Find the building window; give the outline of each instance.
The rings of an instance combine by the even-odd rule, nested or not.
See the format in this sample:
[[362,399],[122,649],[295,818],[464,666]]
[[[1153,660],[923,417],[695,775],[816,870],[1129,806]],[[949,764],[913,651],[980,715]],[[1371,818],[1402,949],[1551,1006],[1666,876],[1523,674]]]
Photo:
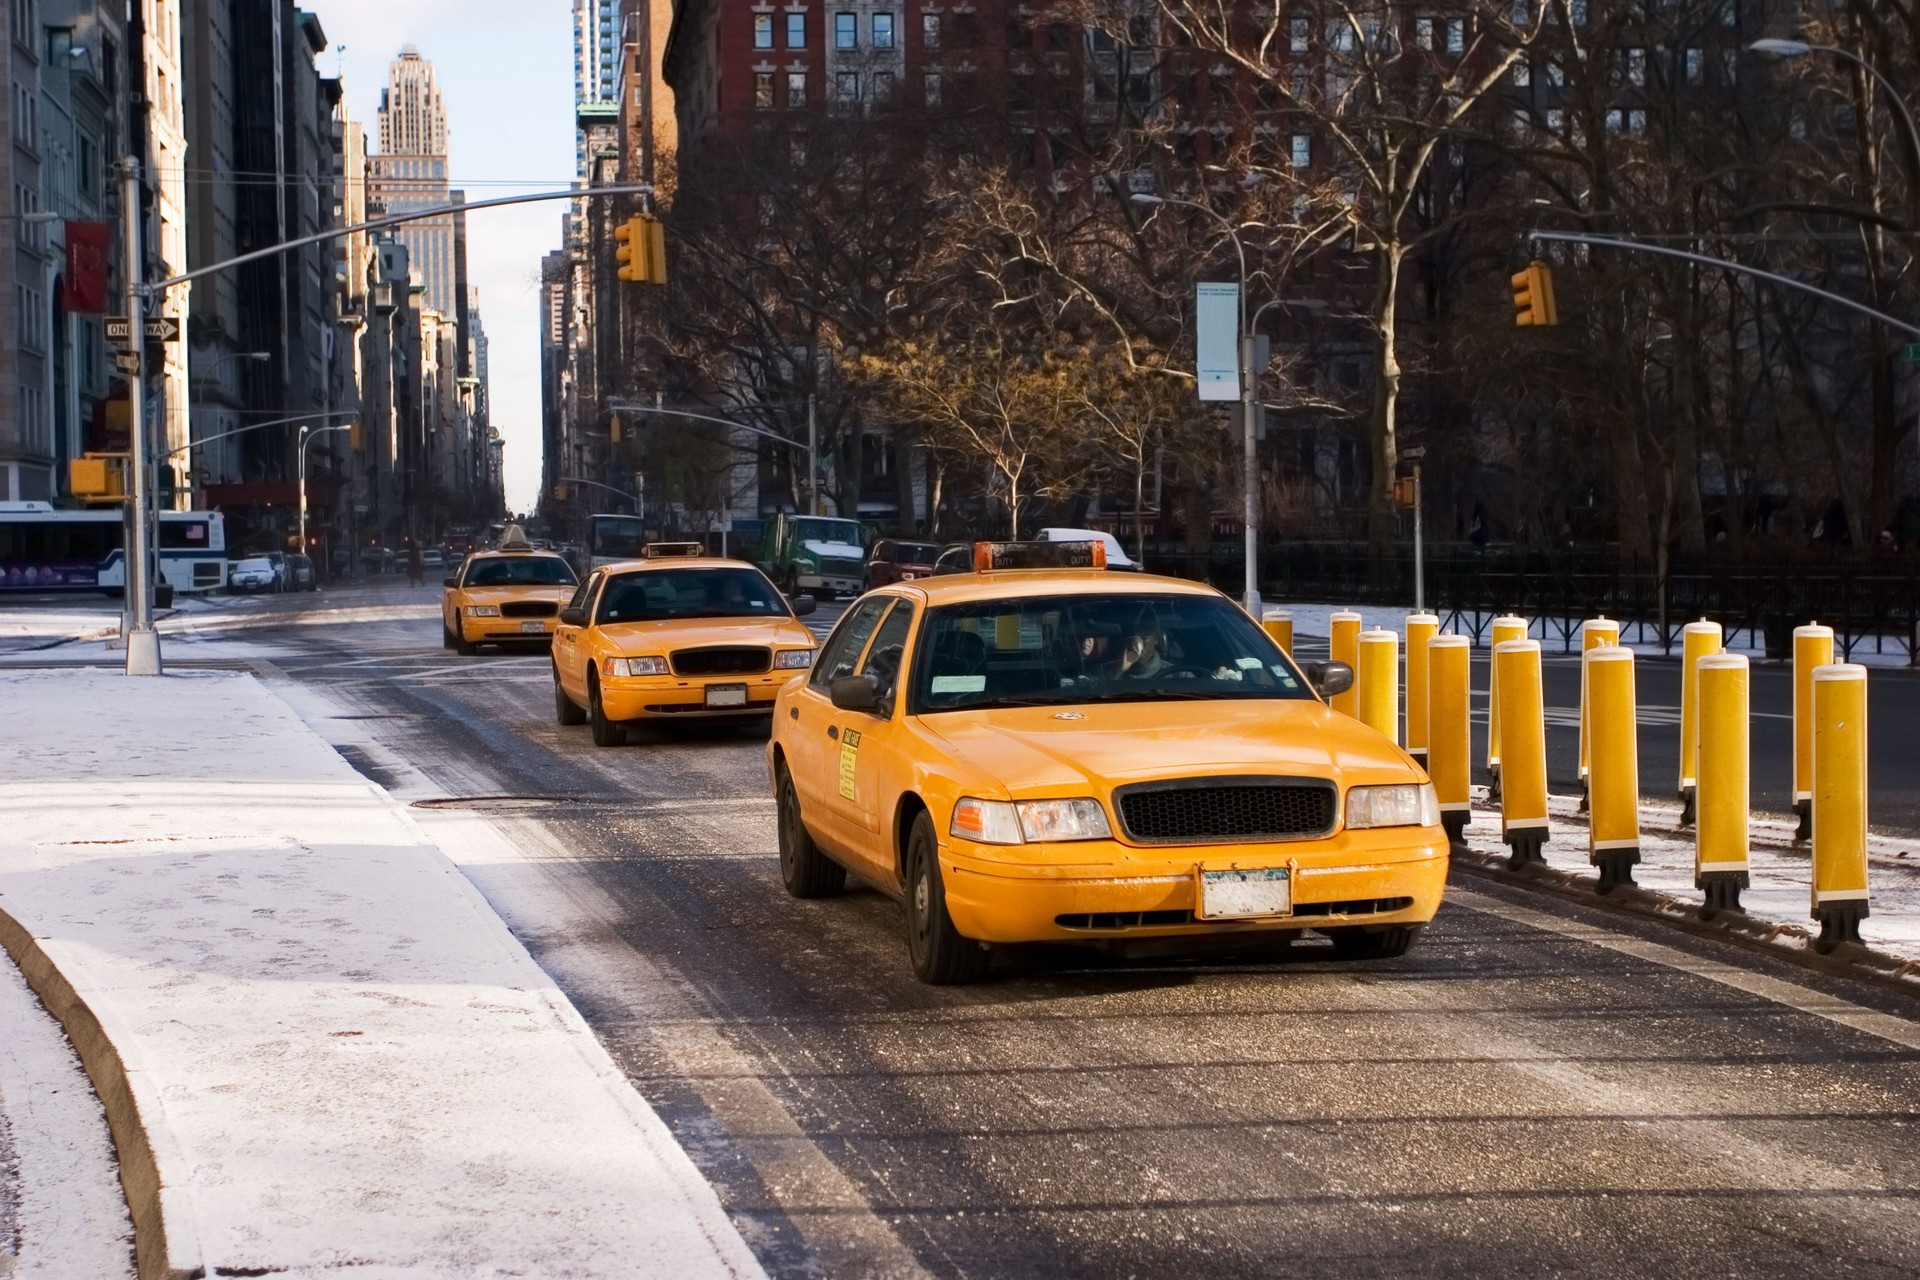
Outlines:
[[771,110],[774,106],[774,77],[772,73],[763,72],[754,74],[754,86],[755,108],[762,110]]
[[1732,50],[1722,50],[1721,57],[1722,80],[1725,85],[1732,86],[1737,83],[1738,53]]
[[803,72],[789,72],[786,77],[787,87],[787,107],[792,108],[801,108],[807,104],[807,74]]
[[1644,86],[1646,81],[1647,57],[1645,48],[1626,49],[1624,56],[1627,82],[1635,86]]
[[1426,51],[1434,50],[1434,19],[1430,16],[1421,15],[1415,19],[1415,44],[1418,49]]
[[1686,83],[1697,85],[1702,83],[1704,78],[1704,57],[1702,49],[1690,48],[1684,52]]
[[872,46],[876,49],[894,49],[894,15],[890,13],[874,13],[871,20]]
[[1531,85],[1531,66],[1524,58],[1516,61],[1512,68],[1512,76],[1513,84],[1517,87],[1527,87]]
[[896,87],[895,73],[888,71],[881,71],[871,74],[871,90],[872,100],[877,103],[885,103],[893,98]]
[[859,77],[857,73],[849,72],[839,72],[835,78],[835,95],[837,103],[844,106],[857,103],[859,99]]
[[802,49],[806,47],[806,15],[801,12],[789,12],[786,16],[786,48],[791,49]]
[[852,50],[857,48],[857,15],[849,12],[835,14],[834,23],[834,48],[841,50]]
[[923,76],[925,105],[929,107],[941,106],[943,82],[941,74],[937,72],[928,72]]
[[923,46],[927,49],[937,49],[941,47],[941,14],[927,13],[922,15],[922,36]]
[[1310,34],[1310,20],[1302,18],[1295,18],[1290,20],[1289,26],[1290,52],[1297,54],[1307,53]]
[[1463,53],[1465,44],[1465,21],[1461,18],[1450,18],[1447,24],[1447,52],[1455,54]]
[[1647,114],[1645,110],[1635,109],[1628,112],[1628,132],[1637,134],[1646,132],[1647,124]]
[[764,13],[753,15],[753,30],[754,34],[753,47],[757,49],[772,49],[774,45],[774,28],[773,15]]
[[1608,132],[1619,132],[1624,124],[1624,113],[1619,109],[1611,109],[1606,112],[1605,119],[1605,127]]
[[1310,135],[1302,134],[1294,134],[1291,139],[1291,165],[1297,169],[1303,169],[1309,167],[1311,156]]

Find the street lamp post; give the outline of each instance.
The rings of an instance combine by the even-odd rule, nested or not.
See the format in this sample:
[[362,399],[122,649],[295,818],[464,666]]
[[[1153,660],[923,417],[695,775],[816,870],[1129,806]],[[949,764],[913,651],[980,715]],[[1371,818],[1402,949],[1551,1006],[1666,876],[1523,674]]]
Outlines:
[[1133,203],[1147,205],[1179,205],[1204,212],[1219,224],[1235,246],[1239,272],[1239,310],[1237,344],[1240,368],[1240,405],[1242,436],[1244,558],[1243,604],[1251,617],[1260,618],[1261,600],[1258,584],[1259,496],[1256,441],[1256,416],[1258,409],[1257,371],[1254,366],[1254,336],[1248,319],[1247,304],[1248,280],[1244,245],[1237,229],[1228,219],[1205,204],[1178,198],[1163,197],[1147,193],[1134,193],[1130,198]]
[[351,424],[320,427],[301,426],[298,437],[298,537],[300,553],[305,555],[307,547],[307,510],[306,469],[307,447],[311,440],[322,434],[351,429]]
[[159,676],[162,672],[160,643],[152,617],[150,505],[154,496],[147,491],[151,473],[145,416],[144,339],[144,307],[147,295],[142,240],[140,160],[130,155],[123,163],[122,212],[127,311],[132,333],[131,350],[135,363],[129,375],[129,499],[125,590],[128,604],[125,671],[128,676]]

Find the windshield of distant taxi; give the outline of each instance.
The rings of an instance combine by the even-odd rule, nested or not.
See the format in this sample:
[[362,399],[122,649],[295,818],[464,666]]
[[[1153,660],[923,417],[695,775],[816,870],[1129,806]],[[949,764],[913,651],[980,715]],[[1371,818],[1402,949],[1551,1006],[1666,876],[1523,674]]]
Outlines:
[[1304,679],[1244,612],[1222,598],[1183,595],[1115,594],[989,601],[941,607],[928,612],[917,649],[913,690],[914,714],[984,707],[1229,699],[1312,699]]
[[769,581],[757,571],[746,568],[688,568],[627,573],[610,578],[602,594],[596,622],[601,623],[659,621],[690,618],[755,617],[790,617],[787,605]]
[[496,557],[474,561],[468,569],[465,581],[467,587],[490,586],[522,586],[527,585],[552,586],[573,585],[577,579],[570,566],[563,560],[551,557]]

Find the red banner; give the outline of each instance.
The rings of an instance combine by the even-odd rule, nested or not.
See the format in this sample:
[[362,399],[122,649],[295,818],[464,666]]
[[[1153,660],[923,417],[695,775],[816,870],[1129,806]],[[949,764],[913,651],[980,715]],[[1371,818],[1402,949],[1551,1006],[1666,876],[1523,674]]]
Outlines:
[[71,313],[101,315],[109,311],[109,254],[114,224],[104,221],[68,220],[65,224],[66,263],[65,298],[66,309]]

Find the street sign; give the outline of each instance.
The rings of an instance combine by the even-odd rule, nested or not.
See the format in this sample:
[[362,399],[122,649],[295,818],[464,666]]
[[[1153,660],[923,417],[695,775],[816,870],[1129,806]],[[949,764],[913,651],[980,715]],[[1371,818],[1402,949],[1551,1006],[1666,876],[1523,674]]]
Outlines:
[[1203,283],[1196,284],[1197,342],[1196,346],[1198,394],[1201,401],[1233,401],[1240,398],[1239,306],[1239,285],[1232,283]]
[[132,333],[132,324],[129,317],[122,315],[118,316],[108,316],[104,318],[105,336],[109,342],[122,343],[130,342]]
[[1908,343],[1901,349],[1901,358],[1904,363],[1920,362],[1920,343]]
[[120,352],[115,354],[115,364],[120,373],[133,374],[139,372],[141,364],[141,358],[138,353],[130,352]]
[[[143,328],[143,336],[146,341],[169,342],[175,340],[181,331],[178,322],[171,318],[160,317],[145,320]],[[109,342],[129,346],[132,339],[132,322],[128,316],[110,316],[105,318],[105,336]]]
[[147,341],[171,342],[175,340],[181,331],[177,322],[171,318],[161,317],[145,321],[144,336]]

